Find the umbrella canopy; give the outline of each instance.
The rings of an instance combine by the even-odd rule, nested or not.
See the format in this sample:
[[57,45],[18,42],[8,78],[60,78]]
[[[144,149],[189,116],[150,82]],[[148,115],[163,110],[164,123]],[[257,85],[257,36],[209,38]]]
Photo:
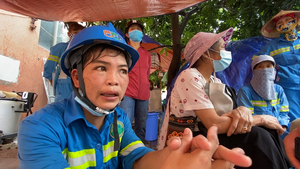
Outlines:
[[163,0],[165,1],[159,0],[12,0],[0,0],[0,9],[16,13],[35,18],[52,21],[62,21],[66,22],[71,21],[79,22],[96,21],[106,21],[124,19],[145,17],[173,13],[202,2],[206,0]]

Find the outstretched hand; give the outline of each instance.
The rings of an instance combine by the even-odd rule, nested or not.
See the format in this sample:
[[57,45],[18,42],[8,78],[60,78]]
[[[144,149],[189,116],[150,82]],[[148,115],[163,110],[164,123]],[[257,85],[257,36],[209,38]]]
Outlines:
[[211,169],[218,168],[231,169],[236,165],[244,167],[249,167],[252,162],[250,158],[244,155],[244,150],[237,148],[230,150],[220,145],[217,136],[217,127],[213,126],[208,131],[207,139],[203,135],[199,135],[193,138],[192,133],[189,129],[185,129],[184,134],[182,140],[173,136],[169,141],[169,149],[171,152],[169,156],[165,162],[162,168],[164,169],[183,168],[194,168]]

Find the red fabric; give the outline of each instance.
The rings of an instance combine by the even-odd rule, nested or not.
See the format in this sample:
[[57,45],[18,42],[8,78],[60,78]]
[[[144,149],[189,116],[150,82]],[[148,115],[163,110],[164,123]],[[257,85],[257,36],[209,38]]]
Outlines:
[[70,22],[71,21],[75,22],[98,21],[107,21],[123,19],[137,18],[153,16],[173,13],[205,1],[206,0],[181,0],[179,1],[163,0],[112,0],[114,1],[107,0],[0,0],[0,9],[20,14],[31,17],[45,20],[58,21]]
[[295,18],[295,14],[291,13],[284,15],[278,17],[274,19],[273,20],[274,23],[276,24],[279,19],[283,17],[288,17],[289,16],[293,18]]
[[129,83],[126,91],[125,96],[141,100],[148,100],[150,97],[150,88],[149,90],[150,85],[149,78],[150,74],[151,62],[151,56],[149,52],[141,46],[138,50],[140,57],[139,59],[135,65],[129,73]]

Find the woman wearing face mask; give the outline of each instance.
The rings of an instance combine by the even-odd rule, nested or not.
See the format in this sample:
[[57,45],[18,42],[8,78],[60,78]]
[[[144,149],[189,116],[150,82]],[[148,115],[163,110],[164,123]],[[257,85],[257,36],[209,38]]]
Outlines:
[[151,65],[151,55],[147,50],[140,46],[142,39],[143,35],[144,27],[138,20],[132,20],[127,23],[125,30],[125,39],[127,43],[139,52],[140,57],[136,64],[133,68],[129,74],[129,83],[124,97],[122,103],[121,101],[120,107],[126,112],[131,123],[132,123],[135,118],[135,132],[138,137],[145,143],[145,133],[146,123],[148,112],[148,106],[150,95],[150,85],[149,80]]
[[255,57],[261,55],[268,55],[273,57],[276,63],[276,68],[278,72],[275,83],[279,85],[283,88],[288,100],[289,104],[289,112],[290,122],[300,117],[300,78],[300,35],[296,28],[299,23],[300,11],[281,11],[271,19],[262,27],[261,32],[263,36],[270,38],[276,38],[271,41],[258,52],[253,56]]
[[[276,130],[279,135],[283,138],[287,134],[286,129],[288,125],[290,119],[288,115],[289,109],[289,105],[285,94],[281,86],[274,84],[276,70],[274,69],[275,63],[274,59],[270,56],[266,55],[260,55],[252,60],[252,64],[251,65],[254,76],[249,84],[241,88],[238,93],[238,105],[248,107],[252,112],[253,118],[259,120],[253,120],[261,123],[255,125],[263,126],[272,130]],[[273,134],[275,138],[277,134]],[[283,135],[281,134],[286,133]]]
[[225,50],[226,43],[230,40],[232,33],[232,28],[218,34],[200,32],[193,37],[187,44],[184,51],[184,57],[190,63],[190,67],[182,72],[178,77],[173,88],[166,112],[166,116],[161,130],[158,142],[158,149],[162,149],[166,145],[169,138],[173,136],[182,136],[181,130],[182,126],[188,127],[192,129],[194,135],[202,134],[206,136],[206,131],[210,126],[218,126],[218,137],[221,145],[229,148],[237,147],[241,147],[245,152],[253,161],[251,168],[256,169],[287,169],[289,165],[283,148],[278,146],[274,140],[273,136],[266,130],[262,128],[253,125],[259,122],[252,117],[252,112],[247,108],[243,106],[234,109],[232,99],[226,92],[225,86],[219,79],[215,77],[215,72],[221,71],[227,68],[231,62],[231,52]]

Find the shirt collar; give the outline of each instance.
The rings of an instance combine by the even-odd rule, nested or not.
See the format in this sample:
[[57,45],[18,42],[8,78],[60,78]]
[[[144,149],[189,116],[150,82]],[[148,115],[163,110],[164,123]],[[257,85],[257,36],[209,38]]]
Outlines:
[[[73,91],[69,97],[68,96],[67,103],[64,115],[64,122],[66,126],[67,126],[74,121],[78,119],[84,119],[84,122],[85,120],[87,124],[91,124],[90,123],[86,121],[83,110],[80,104],[75,101],[75,98],[76,96],[74,92]],[[110,113],[112,114],[107,115],[105,119],[105,121],[108,121],[110,125],[112,122],[113,124],[114,117],[114,113]],[[118,119],[121,115],[120,113],[120,109],[118,106],[116,109],[118,115]]]
[[76,96],[74,92],[73,91],[69,97],[68,96],[67,103],[64,115],[64,122],[67,127],[71,122],[72,122],[78,119],[85,119],[84,114],[82,108],[79,103],[76,102],[75,99]]

